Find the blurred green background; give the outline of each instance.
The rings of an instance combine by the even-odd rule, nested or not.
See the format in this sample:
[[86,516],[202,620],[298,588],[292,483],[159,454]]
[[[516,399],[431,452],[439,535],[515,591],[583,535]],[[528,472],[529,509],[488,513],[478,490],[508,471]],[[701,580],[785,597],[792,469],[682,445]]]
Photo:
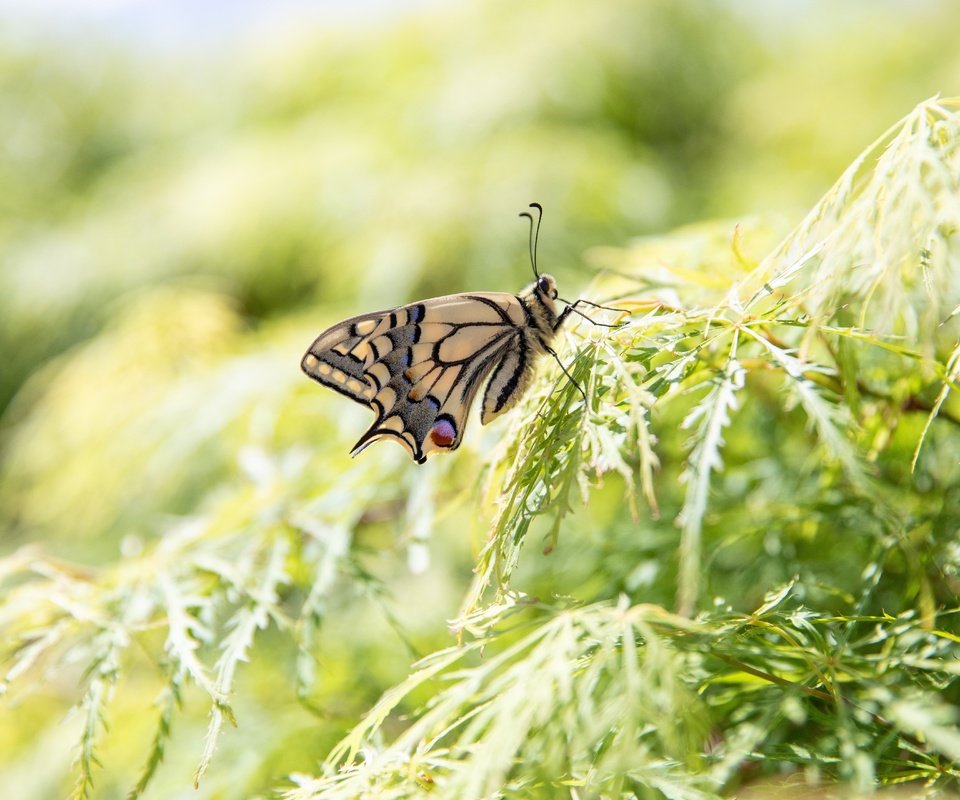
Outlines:
[[319,326],[341,314],[449,290],[511,290],[526,280],[524,232],[515,214],[534,198],[547,207],[543,260],[575,292],[582,250],[713,216],[784,212],[790,219],[809,206],[866,144],[922,98],[953,88],[960,74],[954,38],[959,11],[948,2],[752,2],[692,4],[661,2],[440,4],[415,12],[385,3],[328,20],[309,3],[281,5],[286,14],[248,4],[89,3],[49,5],[49,26],[38,10],[10,6],[0,36],[0,117],[4,134],[0,162],[0,335],[4,352],[0,406],[5,408],[32,372],[54,356],[96,335],[115,314],[158,286],[203,286],[229,297],[243,322],[254,325],[311,307]]
[[[251,441],[285,453],[300,440],[335,453],[322,469],[336,474],[367,416],[299,375],[299,356],[316,333],[341,317],[450,291],[516,291],[529,280],[525,228],[515,215],[534,199],[546,208],[539,263],[558,277],[564,296],[575,296],[594,274],[584,252],[705,219],[759,215],[772,230],[787,231],[863,148],[923,98],[960,89],[960,5],[943,2],[645,2],[321,3],[7,2],[0,3],[0,543],[4,556],[31,541],[57,556],[97,568],[139,551],[231,478],[238,462],[246,474],[298,468],[296,460],[263,467]],[[356,608],[328,627],[321,725],[296,704],[284,667],[290,645],[276,642],[277,662],[250,666],[239,705],[243,724],[219,753],[224,765],[203,789],[210,796],[245,796],[230,785],[267,786],[291,769],[308,769],[381,690],[404,676],[412,654],[377,602]],[[411,574],[395,550],[399,530],[371,516],[362,540],[387,591],[417,654],[448,643],[442,620],[453,615],[470,573],[470,542],[453,529],[434,539],[430,580]],[[0,773],[37,798],[50,787],[35,777],[46,751],[70,749],[57,724],[72,696],[68,683],[45,688],[30,711],[0,710],[0,750],[10,756]],[[392,477],[380,501],[407,506],[414,477],[398,452],[381,454]],[[185,725],[167,761],[193,764],[205,721],[202,708]],[[455,465],[430,466],[454,491],[470,486],[477,464],[460,453]],[[135,685],[127,688],[114,726],[145,731]],[[594,515],[613,514],[621,496],[615,489],[595,500]],[[276,758],[263,760],[263,733],[277,727]],[[251,751],[259,751],[250,776],[230,772]],[[169,781],[193,797],[184,769],[174,766]],[[116,742],[105,760],[138,763]],[[657,541],[643,543],[654,564]]]

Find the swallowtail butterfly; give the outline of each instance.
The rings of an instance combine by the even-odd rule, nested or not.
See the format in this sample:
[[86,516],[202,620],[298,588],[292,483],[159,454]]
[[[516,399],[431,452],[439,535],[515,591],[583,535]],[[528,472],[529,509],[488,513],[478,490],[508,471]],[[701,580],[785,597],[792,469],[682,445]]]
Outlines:
[[463,293],[433,298],[392,309],[359,315],[335,324],[317,337],[302,359],[301,367],[308,376],[374,411],[375,421],[353,447],[352,456],[384,437],[400,443],[417,463],[423,463],[434,453],[456,449],[461,442],[471,404],[485,380],[480,423],[487,424],[516,404],[529,384],[537,357],[547,352],[556,357],[550,345],[559,328],[581,299],[557,311],[558,290],[554,277],[537,272],[536,243],[543,207],[531,204],[539,213],[535,232],[531,213],[520,214],[530,219],[530,252],[535,281],[518,294],[491,292]]

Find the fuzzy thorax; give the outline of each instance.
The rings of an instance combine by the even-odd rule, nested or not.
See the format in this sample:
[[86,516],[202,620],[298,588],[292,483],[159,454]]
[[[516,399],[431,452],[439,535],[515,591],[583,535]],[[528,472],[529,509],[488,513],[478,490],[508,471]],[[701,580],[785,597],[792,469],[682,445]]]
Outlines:
[[558,293],[556,282],[552,276],[544,274],[522,291],[519,297],[530,316],[530,320],[539,335],[532,337],[535,345],[541,345],[537,349],[543,352],[555,332],[558,317],[555,303]]

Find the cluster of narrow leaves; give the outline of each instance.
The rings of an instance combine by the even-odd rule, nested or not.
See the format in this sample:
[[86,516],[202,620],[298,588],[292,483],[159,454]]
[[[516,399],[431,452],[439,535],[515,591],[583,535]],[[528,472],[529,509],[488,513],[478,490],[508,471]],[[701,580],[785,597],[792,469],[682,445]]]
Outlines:
[[[560,784],[593,792],[623,781],[625,769],[656,787],[661,777],[666,783],[684,771],[683,757],[706,732],[696,695],[678,680],[683,656],[664,646],[656,628],[692,632],[697,626],[653,608],[602,605],[538,616],[536,624],[520,622],[507,634],[514,640],[494,655],[480,658],[484,637],[429,656],[402,685],[384,695],[368,716],[330,755],[331,768],[345,762],[351,766],[319,779],[298,779],[299,787],[286,795],[291,800],[306,800],[317,796],[343,798],[363,796],[409,797],[431,788],[444,797],[549,796]],[[370,738],[402,698],[427,683],[433,683],[430,701],[416,719],[389,747],[377,747]],[[508,597],[497,613],[502,622],[523,608]],[[480,625],[471,625],[474,635],[482,632]]]
[[[262,354],[235,354],[204,380],[230,382],[230,375],[246,375],[233,411],[214,416],[213,436],[234,425],[247,429],[248,441],[192,513],[163,521],[158,537],[126,536],[123,557],[107,568],[82,567],[47,555],[36,545],[26,545],[0,562],[0,629],[3,645],[0,693],[22,703],[31,695],[44,693],[51,680],[76,682],[77,741],[73,798],[93,797],[100,751],[122,682],[136,679],[136,653],[146,651],[158,670],[149,683],[159,688],[154,703],[145,698],[139,713],[155,716],[154,731],[130,797],[140,796],[156,776],[189,689],[193,708],[207,704],[210,716],[196,761],[194,783],[198,785],[211,762],[225,726],[238,724],[231,706],[238,669],[249,659],[264,631],[274,628],[290,639],[296,668],[291,690],[308,705],[316,671],[317,632],[332,604],[336,608],[363,593],[377,595],[377,583],[355,559],[353,532],[370,507],[404,497],[408,489],[398,477],[401,455],[329,471],[329,453],[320,458],[301,445],[271,450],[255,441],[277,439],[256,431],[281,413],[298,416],[296,397],[281,379],[265,387],[261,378],[277,358],[269,345]],[[197,418],[191,431],[176,430],[182,412],[166,397],[154,408],[136,393],[131,401],[144,404],[133,423],[120,412],[113,419],[120,431],[149,417],[159,432],[178,435],[181,441],[164,443],[199,454],[211,431]],[[80,353],[73,367],[88,379],[96,374],[96,353]],[[24,426],[35,433],[35,445],[42,455],[46,431],[40,420],[27,416]],[[47,418],[56,419],[57,390],[45,398]],[[61,370],[62,392],[77,397],[69,372]],[[89,429],[76,435],[94,446],[103,432]],[[191,309],[190,298],[178,296],[176,302]],[[185,375],[180,382],[190,384],[197,376]],[[58,498],[49,504],[52,514],[58,509]],[[75,529],[84,532],[82,514]],[[249,368],[260,357],[259,369]]]
[[[848,781],[851,791],[910,780],[937,791],[960,777],[957,692],[960,637],[957,615],[960,440],[951,392],[957,387],[960,270],[960,104],[935,98],[922,104],[860,156],[796,230],[758,264],[744,255],[750,232],[735,231],[720,294],[714,265],[663,267],[664,243],[639,242],[633,249],[596,254],[612,274],[597,281],[593,296],[630,314],[619,328],[579,325],[570,372],[578,387],[549,375],[533,390],[491,468],[497,514],[455,629],[478,639],[426,660],[408,682],[391,691],[328,759],[324,777],[299,779],[289,798],[555,796],[712,798],[742,780],[790,765],[810,778]],[[522,639],[505,621],[528,600],[510,582],[526,538],[543,516],[548,551],[555,546],[560,527],[606,472],[620,474],[635,521],[631,535],[676,529],[675,616],[658,607],[612,603],[542,612]],[[401,696],[437,680],[424,706],[391,742],[379,730]],[[787,569],[796,575],[751,613],[743,606],[764,587],[764,577]],[[704,607],[705,584],[710,590],[739,587],[735,605],[717,595],[714,611]],[[733,581],[724,563],[739,550],[750,554]],[[482,648],[495,651],[478,666],[460,664]],[[735,435],[736,470],[725,471],[724,458]],[[661,261],[645,275],[643,265],[653,252]],[[646,497],[648,513],[637,510],[637,496]]]
[[[370,713],[330,754],[325,777],[295,776],[296,787],[285,794],[287,800],[364,797],[554,797],[559,796],[712,798],[732,784],[747,762],[790,762],[817,770],[828,764],[834,774],[865,790],[873,786],[877,770],[893,781],[923,780],[932,783],[960,775],[953,763],[960,753],[952,707],[934,695],[957,677],[958,665],[949,661],[957,636],[944,630],[927,630],[913,615],[835,618],[803,608],[803,589],[794,581],[769,594],[751,614],[714,613],[692,621],[656,606],[603,603],[568,609],[527,606],[509,594],[496,610],[502,642],[495,655],[481,656],[491,629],[478,618],[469,627],[477,639],[423,659],[405,682],[384,695]],[[378,735],[381,725],[401,700],[426,686],[429,700],[399,736],[386,745]],[[814,749],[796,733],[807,725],[831,730]]]
[[[956,102],[934,99],[921,105],[862,154],[794,232],[756,267],[746,272],[737,230],[726,268],[726,292],[708,304],[703,289],[717,286],[715,265],[700,263],[703,274],[668,267],[666,282],[644,267],[644,259],[664,254],[642,242],[631,252],[604,252],[598,262],[618,272],[595,289],[634,315],[621,328],[588,330],[589,343],[576,354],[574,378],[589,389],[589,402],[579,403],[572,384],[559,391],[546,381],[529,400],[541,418],[535,425],[528,414],[513,430],[498,461],[507,474],[494,531],[479,570],[481,584],[506,584],[532,517],[551,510],[554,514],[550,537],[554,539],[573,485],[585,486],[593,475],[613,469],[627,476],[636,473],[653,514],[659,513],[654,494],[651,416],[682,409],[681,429],[691,431],[682,478],[687,488],[678,521],[683,529],[678,607],[687,614],[696,607],[699,591],[701,532],[712,476],[721,470],[724,436],[748,386],[780,376],[785,409],[799,407],[826,460],[840,466],[851,491],[878,497],[857,445],[856,426],[883,426],[889,437],[909,412],[927,412],[927,422],[916,443],[917,452],[938,414],[956,424],[958,412],[944,403],[957,384],[960,338],[960,134]],[[642,298],[621,294],[633,283],[650,287]],[[651,313],[636,313],[651,305],[650,296],[664,298]],[[934,477],[940,487],[953,472],[948,468]],[[468,611],[480,598],[477,590],[470,596]],[[674,308],[677,296],[694,300]],[[868,449],[867,460],[876,460],[876,447]]]
[[[570,381],[555,368],[542,371],[489,461],[487,484],[493,519],[454,628],[461,642],[424,658],[323,760],[319,776],[295,775],[290,800],[356,797],[662,797],[704,800],[785,770],[866,790],[880,783],[913,781],[938,790],[957,779],[960,556],[960,408],[956,397],[960,327],[960,120],[957,103],[935,99],[922,104],[862,155],[795,231],[760,261],[750,257],[770,236],[757,224],[705,226],[589,256],[604,269],[588,295],[622,311],[600,311],[563,334]],[[4,695],[21,697],[57,674],[79,681],[76,797],[90,797],[112,697],[139,649],[148,653],[163,679],[154,735],[134,797],[154,781],[185,692],[199,690],[211,712],[194,779],[208,768],[226,723],[244,724],[231,710],[238,667],[256,651],[258,633],[274,627],[295,644],[296,693],[308,694],[325,618],[356,590],[375,586],[354,553],[362,521],[408,510],[418,539],[429,526],[433,491],[445,487],[433,462],[416,477],[398,456],[335,461],[342,439],[329,419],[312,450],[263,433],[287,425],[310,427],[276,349],[229,355],[220,369],[186,370],[184,397],[203,396],[216,381],[235,402],[188,425],[177,395],[154,406],[149,392],[129,387],[137,413],[116,416],[111,427],[148,425],[159,453],[204,453],[216,489],[195,499],[172,487],[167,496],[195,508],[109,568],[82,570],[26,547],[0,563]],[[56,467],[47,417],[62,419],[78,453],[112,439],[69,424],[82,378],[66,369],[45,395],[46,411],[20,423],[26,467],[5,472],[14,494]],[[588,529],[604,482],[623,488],[625,500],[592,543],[575,543],[570,528]],[[64,523],[56,501],[28,494],[18,513],[34,525]],[[544,576],[552,559],[579,559],[561,587]],[[250,441],[230,468],[211,441]],[[141,501],[137,490],[121,480],[111,491],[117,509]],[[540,533],[551,556],[520,558],[528,537]],[[73,359],[84,381],[97,366],[96,349]],[[573,578],[585,566],[603,576],[603,584]],[[105,522],[76,520],[81,533]],[[94,490],[81,481],[71,497]],[[534,600],[545,593],[579,598]]]

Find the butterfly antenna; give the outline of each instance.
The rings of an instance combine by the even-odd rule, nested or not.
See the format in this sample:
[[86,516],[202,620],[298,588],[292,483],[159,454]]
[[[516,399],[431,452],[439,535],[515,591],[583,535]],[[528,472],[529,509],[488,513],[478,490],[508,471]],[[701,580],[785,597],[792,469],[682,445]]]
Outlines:
[[540,225],[543,214],[542,206],[535,202],[530,204],[530,207],[538,210],[538,218],[534,227],[533,215],[529,212],[521,212],[518,216],[528,218],[530,222],[530,228],[528,244],[529,254],[531,265],[536,279],[539,278],[537,259],[537,250]]
[[540,225],[541,225],[543,214],[543,208],[539,203],[535,202],[530,204],[530,208],[535,208],[538,212],[538,217],[535,230],[533,237],[532,250],[533,267],[536,276],[539,277],[538,260],[538,246]]

